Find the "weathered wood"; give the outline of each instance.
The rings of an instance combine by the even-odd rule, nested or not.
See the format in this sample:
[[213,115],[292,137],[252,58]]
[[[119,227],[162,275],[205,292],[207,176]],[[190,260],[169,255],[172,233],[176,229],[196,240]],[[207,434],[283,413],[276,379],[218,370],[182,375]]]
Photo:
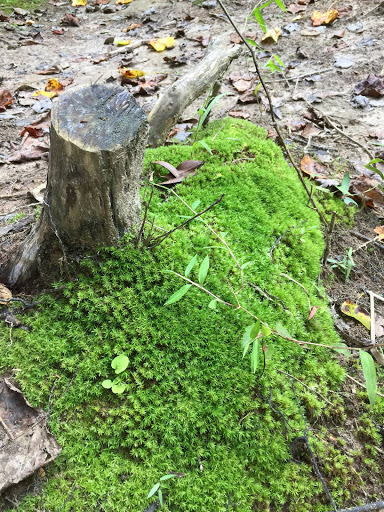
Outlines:
[[30,234],[9,261],[5,270],[0,275],[12,287],[22,287],[36,276],[45,281],[56,280],[67,263],[89,251],[95,251],[99,245],[114,245],[123,234],[137,229],[141,218],[141,207],[139,193],[143,159],[147,140],[148,126],[145,115],[132,96],[119,86],[95,85],[72,88],[63,94],[54,103],[52,113],[50,157],[47,186],[41,217]]
[[150,127],[148,143],[151,146],[156,147],[164,143],[173,126],[177,123],[184,110],[196,99],[212,86],[212,84],[222,79],[231,62],[243,52],[242,46],[238,45],[231,45],[230,40],[230,34],[227,33],[215,39],[208,45],[206,54],[202,60],[186,75],[170,86],[160,97],[148,117]]

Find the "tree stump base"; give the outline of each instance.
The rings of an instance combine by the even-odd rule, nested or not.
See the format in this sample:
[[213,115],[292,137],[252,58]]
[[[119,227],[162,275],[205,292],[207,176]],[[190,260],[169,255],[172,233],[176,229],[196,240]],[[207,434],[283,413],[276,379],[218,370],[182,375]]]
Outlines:
[[86,252],[94,251],[101,245],[107,246],[114,245],[125,233],[137,231],[141,220],[140,183],[148,134],[148,125],[144,111],[138,105],[133,97],[120,86],[96,85],[75,87],[65,92],[54,102],[52,113],[50,157],[47,184],[42,213],[36,225],[23,243],[10,257],[0,276],[12,288],[21,288],[37,278],[45,282],[60,278],[67,263]]

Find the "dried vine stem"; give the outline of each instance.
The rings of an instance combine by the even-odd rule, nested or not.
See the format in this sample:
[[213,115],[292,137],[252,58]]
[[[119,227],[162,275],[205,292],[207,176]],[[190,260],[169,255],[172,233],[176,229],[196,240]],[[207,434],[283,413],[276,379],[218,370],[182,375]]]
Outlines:
[[268,101],[272,124],[276,131],[282,145],[292,165],[295,169],[300,180],[307,194],[312,205],[317,212],[324,226],[328,227],[328,223],[324,216],[321,212],[311,194],[305,181],[300,168],[296,164],[290,151],[286,145],[280,130],[274,113],[272,101],[270,94],[259,68],[254,50],[244,37],[228,12],[222,1],[223,0],[217,0],[224,13],[234,29],[248,49],[251,54],[255,68],[257,74]]

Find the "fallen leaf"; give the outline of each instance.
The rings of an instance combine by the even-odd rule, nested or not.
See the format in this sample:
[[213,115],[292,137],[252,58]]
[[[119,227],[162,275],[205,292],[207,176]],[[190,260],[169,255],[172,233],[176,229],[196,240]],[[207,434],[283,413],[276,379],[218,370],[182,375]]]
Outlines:
[[201,36],[203,35],[199,35],[195,37],[194,36],[193,40],[199,43],[204,47],[207,47],[210,41],[211,37],[212,36],[206,37]]
[[243,41],[240,36],[236,33],[231,33],[230,36],[230,42],[234,44],[242,44],[243,42]]
[[350,300],[346,300],[341,307],[341,311],[348,316],[353,317],[361,323],[370,331],[371,325],[371,320],[370,315],[366,309],[361,306],[357,304],[352,303]]
[[132,41],[133,40],[114,40],[114,43],[112,43],[116,46],[121,47],[129,45]]
[[51,98],[55,97],[58,93],[64,89],[64,84],[59,82],[57,79],[50,79],[47,84],[44,91],[40,90],[33,93],[33,97],[41,95],[44,96]]
[[293,3],[292,3],[287,7],[287,11],[291,13],[292,14],[297,14],[306,10],[307,6],[305,5],[300,5]]
[[230,111],[228,114],[230,117],[243,119],[247,119],[250,117],[250,113],[240,110],[236,110],[238,111]]
[[43,136],[43,132],[42,128],[38,128],[35,126],[25,126],[20,135],[23,136],[27,133],[31,136],[35,138],[39,138],[39,137]]
[[80,26],[80,22],[78,17],[71,13],[66,13],[62,19],[61,22],[61,24],[70,26],[79,27]]
[[9,300],[11,297],[12,299],[12,293],[5,285],[1,284],[0,285],[0,304],[5,304],[7,303],[3,301],[5,300]]
[[232,85],[238,92],[242,93],[248,90],[254,84],[254,80],[247,80],[241,79],[232,83]]
[[173,48],[175,43],[175,39],[172,37],[168,37],[164,38],[155,40],[150,40],[148,44],[158,52],[161,52],[167,49]]
[[310,122],[310,124],[309,122],[301,133],[302,136],[306,138],[307,138],[310,136],[315,136],[322,132],[322,130]]
[[345,33],[345,29],[340,29],[342,30],[339,30],[333,34],[333,37],[340,38],[344,37]]
[[162,166],[168,170],[174,178],[173,178],[168,175],[163,177],[167,178],[171,178],[166,181],[161,183],[161,185],[173,185],[181,182],[185,179],[196,174],[196,170],[200,168],[206,162],[202,161],[188,160],[180,163],[176,168],[171,164],[167,162],[162,161],[158,161],[152,162]]
[[144,71],[132,69],[128,69],[124,67],[119,67],[119,70],[126,78],[131,79],[137,78],[145,75]]
[[384,196],[383,192],[379,187],[379,181],[375,179],[370,178],[363,176],[352,177],[350,183],[350,192],[354,199],[363,198],[366,206],[373,208],[377,210],[382,214],[384,214]]
[[310,313],[308,317],[308,320],[310,320],[315,316],[317,311],[320,308],[317,306],[313,306],[310,311]]
[[51,67],[34,72],[37,74],[44,75],[49,75],[56,74],[60,73],[60,69],[56,66]]
[[300,165],[301,170],[305,173],[312,177],[321,178],[328,178],[328,177],[324,172],[325,169],[323,165],[322,165],[318,162],[312,159],[309,155],[305,155],[302,159]]
[[85,6],[87,4],[87,0],[72,0],[72,6],[74,7]]
[[123,5],[128,4],[132,2],[132,0],[116,0],[115,4],[117,5],[121,5],[119,4]]
[[303,120],[291,120],[290,122],[289,120],[288,126],[291,130],[292,131],[294,132],[302,130],[306,127],[307,122]]
[[11,105],[15,102],[15,100],[10,90],[3,88],[4,89],[0,89],[0,111],[6,110],[5,109],[5,108],[10,106]]
[[31,161],[40,159],[48,156],[49,146],[48,139],[41,142],[40,140],[32,137],[27,137],[25,141],[19,149],[9,158],[9,162],[14,163],[21,163],[27,161]]
[[322,13],[318,11],[314,11],[311,17],[313,27],[314,26],[319,26],[325,24],[329,24],[335,20],[338,16],[338,10],[336,9],[331,9],[326,12]]
[[64,35],[65,31],[63,28],[59,28],[61,29],[52,29],[52,33],[56,35]]
[[28,196],[29,196],[33,199],[38,202],[42,202],[44,198],[45,191],[46,191],[47,184],[48,183],[44,182],[33,188],[28,190]]
[[163,59],[166,63],[173,67],[174,66],[180,66],[188,63],[188,59],[189,60],[186,54],[182,54],[182,55],[170,57],[166,56]]
[[273,27],[273,28],[267,31],[261,40],[262,42],[267,43],[277,43],[278,39],[282,32],[280,28],[278,27]]
[[378,76],[373,73],[370,73],[367,78],[363,80],[356,83],[355,88],[355,92],[359,95],[374,97],[379,97],[384,95],[384,76]]
[[374,232],[378,234],[379,240],[384,240],[384,226],[378,226],[374,228]]
[[128,32],[142,27],[142,24],[140,23],[132,23],[130,26],[124,29],[123,28],[123,32]]

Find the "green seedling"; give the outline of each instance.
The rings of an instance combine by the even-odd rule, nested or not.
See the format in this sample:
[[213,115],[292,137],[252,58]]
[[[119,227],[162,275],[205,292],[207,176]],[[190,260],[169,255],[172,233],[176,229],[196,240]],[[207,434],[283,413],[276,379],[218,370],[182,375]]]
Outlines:
[[334,258],[328,258],[328,262],[332,264],[330,268],[337,268],[344,274],[345,278],[346,282],[347,281],[350,275],[350,273],[355,263],[352,256],[353,252],[353,248],[349,248],[349,249],[346,254],[342,260],[338,260]]
[[350,180],[350,176],[348,172],[347,172],[344,177],[340,185],[335,186],[343,195],[343,200],[346,205],[353,204],[357,206],[357,202],[353,200],[350,193],[349,194]]
[[162,482],[174,478],[176,478],[177,474],[168,474],[166,475],[162,476],[159,480],[152,488],[148,494],[146,498],[150,498],[157,492],[161,508],[163,505],[163,501]]
[[121,374],[125,371],[128,366],[129,362],[129,358],[123,354],[122,354],[112,359],[111,366],[119,376],[113,380],[107,379],[102,382],[102,386],[107,389],[111,389],[114,394],[120,394],[124,392],[126,388],[126,384],[121,380]]

